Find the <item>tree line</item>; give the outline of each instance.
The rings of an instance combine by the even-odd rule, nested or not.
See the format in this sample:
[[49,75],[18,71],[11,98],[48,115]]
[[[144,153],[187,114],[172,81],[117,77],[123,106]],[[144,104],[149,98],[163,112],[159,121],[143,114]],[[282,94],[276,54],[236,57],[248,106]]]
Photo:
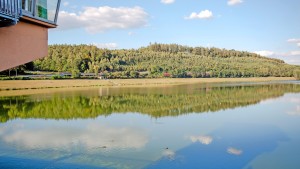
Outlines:
[[43,71],[70,72],[74,77],[78,77],[80,73],[100,73],[109,78],[155,78],[160,77],[187,78],[191,77],[196,78],[202,78],[217,77],[221,78],[244,77],[292,77],[300,68],[299,66],[291,65],[285,63],[281,60],[264,57],[257,54],[243,51],[230,50],[215,48],[193,47],[184,46],[176,44],[161,44],[155,43],[148,46],[137,49],[118,49],[114,50],[100,49],[92,45],[53,45],[49,46],[49,53],[47,57],[35,61],[31,63],[26,64],[24,69]]

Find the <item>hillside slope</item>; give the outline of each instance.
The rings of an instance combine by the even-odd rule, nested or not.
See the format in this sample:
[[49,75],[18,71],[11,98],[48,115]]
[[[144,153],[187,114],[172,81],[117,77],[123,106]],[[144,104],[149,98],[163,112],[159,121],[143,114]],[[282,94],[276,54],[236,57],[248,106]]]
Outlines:
[[215,48],[191,47],[183,46],[175,44],[156,44],[156,43],[139,49],[121,50],[116,50],[100,49],[94,46],[84,45],[53,45],[49,47],[49,56],[34,62],[34,70],[42,70],[64,72],[72,72],[74,75],[80,72],[88,72],[92,73],[103,72],[105,76],[112,78],[125,78],[148,77],[236,77],[266,77],[270,76],[281,77],[291,77],[296,69],[300,66],[288,65],[281,60],[268,58],[252,53],[242,51],[228,50]]

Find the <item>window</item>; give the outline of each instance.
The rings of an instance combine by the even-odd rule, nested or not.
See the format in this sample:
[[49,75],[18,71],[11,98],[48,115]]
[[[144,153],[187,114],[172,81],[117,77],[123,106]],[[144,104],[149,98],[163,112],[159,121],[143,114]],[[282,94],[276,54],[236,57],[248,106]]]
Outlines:
[[22,9],[26,11],[27,12],[32,13],[33,12],[32,9],[33,4],[33,0],[22,0]]
[[22,0],[22,4],[23,14],[27,16],[32,17],[36,19],[51,23],[55,23],[58,11],[59,3],[60,5],[60,0]]
[[38,17],[52,21],[56,21],[55,20],[57,9],[58,0],[37,0],[36,5],[36,13]]

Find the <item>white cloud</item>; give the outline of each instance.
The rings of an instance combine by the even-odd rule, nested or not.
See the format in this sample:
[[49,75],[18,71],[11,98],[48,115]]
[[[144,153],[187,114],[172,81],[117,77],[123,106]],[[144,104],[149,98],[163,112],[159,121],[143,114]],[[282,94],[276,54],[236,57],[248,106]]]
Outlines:
[[300,39],[288,39],[287,41],[291,43],[300,43]]
[[211,11],[207,10],[205,10],[201,11],[201,12],[197,14],[196,12],[191,13],[189,17],[185,17],[185,19],[209,19],[213,17],[213,13]]
[[288,39],[287,42],[291,43],[295,43],[299,48],[300,46],[300,39],[294,39],[296,38],[292,39]]
[[236,5],[244,2],[241,0],[230,0],[226,3],[231,6]]
[[70,13],[62,10],[59,14],[59,19],[58,21],[59,29],[65,29],[84,28],[91,33],[95,33],[107,31],[115,29],[126,29],[139,28],[147,25],[148,15],[141,7],[135,7],[131,8],[123,7],[115,8],[107,6],[101,7],[86,7],[83,12],[74,13]]
[[130,36],[132,36],[136,33],[132,32],[128,32],[129,37]]
[[242,154],[243,152],[244,151],[234,148],[231,147],[227,149],[227,153],[234,155],[238,155],[237,156]]
[[191,136],[190,139],[192,142],[197,142],[198,141],[203,144],[207,145],[211,144],[211,143],[213,140],[213,138],[209,136]]
[[298,58],[294,59],[281,59],[285,61],[285,63],[286,63],[294,65],[300,65],[300,59]]
[[300,56],[300,51],[292,51],[288,53],[288,55],[293,56]]
[[69,8],[76,9],[79,7],[77,5],[73,5]]
[[167,4],[171,4],[175,2],[175,0],[161,0],[161,3]]
[[296,51],[282,52],[277,52],[265,50],[261,51],[255,51],[254,53],[258,54],[262,56],[278,59],[285,61],[285,63],[296,65],[300,65],[300,51]]
[[293,56],[300,56],[300,51],[293,51],[285,52],[279,53],[281,52],[276,52],[265,50],[261,51],[255,51],[254,53],[258,54],[262,56],[268,56],[266,57],[271,56],[282,56],[286,57]]
[[111,127],[93,123],[79,129],[70,127],[64,128],[56,128],[54,127],[33,129],[29,127],[6,128],[5,130],[0,132],[0,139],[5,142],[9,144],[15,145],[24,149],[36,149],[40,150],[47,149],[52,149],[56,148],[62,150],[69,150],[75,147],[81,147],[86,148],[83,150],[104,148],[109,149],[123,149],[134,148],[136,149],[144,147],[148,141],[147,135],[142,131],[133,128],[119,127]]
[[266,51],[257,51],[253,52],[255,53],[262,56],[271,56],[275,54],[276,53],[272,51],[268,51],[264,50]]
[[69,2],[65,2],[64,1],[63,6],[68,6],[69,4]]
[[119,47],[118,46],[117,43],[93,43],[91,44],[99,48],[111,49],[115,49]]

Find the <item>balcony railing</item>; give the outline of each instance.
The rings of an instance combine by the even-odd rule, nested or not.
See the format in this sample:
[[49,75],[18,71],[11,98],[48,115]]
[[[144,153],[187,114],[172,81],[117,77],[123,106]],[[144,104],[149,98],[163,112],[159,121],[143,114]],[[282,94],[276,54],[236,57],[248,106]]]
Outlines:
[[16,24],[19,20],[20,16],[21,18],[22,13],[21,0],[0,0],[0,27],[2,27]]

